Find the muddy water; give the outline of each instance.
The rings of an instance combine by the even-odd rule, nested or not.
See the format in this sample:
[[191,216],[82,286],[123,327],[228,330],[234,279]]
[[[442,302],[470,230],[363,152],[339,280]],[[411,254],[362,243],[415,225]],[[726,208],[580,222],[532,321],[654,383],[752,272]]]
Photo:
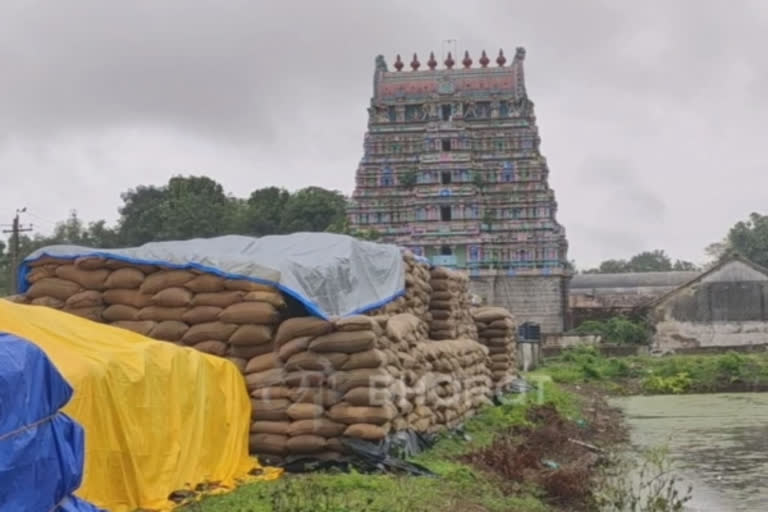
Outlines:
[[698,512],[717,512],[768,511],[768,392],[731,394],[633,397],[617,399],[616,404],[624,410],[631,432],[631,442],[639,447],[667,446],[672,459],[678,466],[685,481],[694,487],[693,498],[686,509]]

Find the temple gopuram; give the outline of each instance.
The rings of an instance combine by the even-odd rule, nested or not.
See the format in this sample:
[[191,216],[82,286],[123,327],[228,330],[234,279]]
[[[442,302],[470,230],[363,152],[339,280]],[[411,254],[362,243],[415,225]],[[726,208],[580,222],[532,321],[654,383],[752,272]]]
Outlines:
[[549,167],[539,150],[540,141],[533,106],[526,93],[523,64],[526,50],[518,48],[509,66],[502,50],[492,65],[484,50],[476,65],[467,51],[459,64],[449,52],[441,68],[432,53],[424,66],[415,53],[408,69],[398,54],[391,71],[382,56],[376,57],[373,90],[363,156],[356,174],[356,186],[349,210],[349,221],[355,229],[376,231],[383,241],[398,244],[440,265],[468,271],[476,292],[488,302],[508,306],[521,322],[537,323],[543,332],[562,332],[567,304],[567,242],[564,228],[556,221],[557,203],[548,182]]

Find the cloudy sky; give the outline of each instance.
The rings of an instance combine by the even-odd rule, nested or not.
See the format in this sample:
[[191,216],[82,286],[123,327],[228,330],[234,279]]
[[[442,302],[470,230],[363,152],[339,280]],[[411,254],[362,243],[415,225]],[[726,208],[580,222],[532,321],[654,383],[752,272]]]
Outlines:
[[236,195],[245,196],[253,189],[273,184],[294,189],[314,184],[350,193],[362,148],[375,56],[381,52],[391,65],[396,54],[440,52],[443,39],[455,39],[460,52],[467,48],[474,56],[503,47],[511,57],[516,46],[525,46],[527,87],[536,109],[553,186],[560,204],[559,219],[568,229],[572,257],[581,267],[659,247],[677,258],[704,261],[703,247],[723,237],[729,227],[753,211],[768,213],[768,59],[768,2],[760,1],[481,1],[276,1],[258,0],[70,1],[4,0],[0,3],[0,223],[10,221],[16,207],[28,207],[26,220],[45,233],[74,207],[85,220],[116,219],[120,192],[140,184],[163,184],[174,174],[208,174]]

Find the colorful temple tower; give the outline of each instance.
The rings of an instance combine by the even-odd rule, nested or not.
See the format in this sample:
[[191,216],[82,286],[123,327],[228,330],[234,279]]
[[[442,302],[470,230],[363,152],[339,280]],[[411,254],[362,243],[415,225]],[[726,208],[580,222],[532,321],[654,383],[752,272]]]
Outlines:
[[[520,319],[539,323],[545,333],[562,331],[567,287],[567,243],[564,229],[556,220],[557,202],[549,185],[547,161],[539,152],[540,141],[533,106],[526,93],[523,64],[526,50],[518,48],[510,65],[501,50],[493,66],[484,50],[476,66],[467,51],[459,64],[449,52],[441,70],[432,52],[424,67],[415,53],[408,70],[398,54],[392,72],[381,55],[376,58],[372,98],[363,156],[356,174],[356,186],[349,210],[349,221],[356,230],[376,230],[382,240],[404,246],[440,265],[468,271],[478,292],[490,302],[507,305],[519,317],[521,308],[531,310]],[[529,303],[543,281],[531,281],[536,277],[547,278],[546,294],[557,302],[542,309]]]

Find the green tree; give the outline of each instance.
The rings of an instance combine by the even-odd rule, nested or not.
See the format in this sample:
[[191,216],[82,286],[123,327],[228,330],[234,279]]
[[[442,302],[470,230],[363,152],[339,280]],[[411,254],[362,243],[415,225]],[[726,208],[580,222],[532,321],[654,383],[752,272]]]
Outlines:
[[283,214],[286,204],[292,195],[284,189],[276,187],[268,187],[254,190],[251,194],[246,203],[245,208],[245,221],[244,232],[250,235],[259,236],[281,233]]
[[139,186],[120,195],[124,205],[119,208],[120,218],[118,225],[118,231],[121,242],[127,246],[138,246],[156,239],[162,231],[165,218],[167,191],[166,187],[144,186]]
[[748,220],[739,222],[731,228],[728,234],[726,242],[723,247],[719,256],[722,258],[733,252],[737,252],[754,263],[764,266],[768,266],[768,216],[761,215],[757,213],[752,213]]
[[161,229],[156,239],[167,240],[187,239],[199,237],[208,237],[233,233],[233,227],[235,216],[235,201],[226,195],[222,186],[217,182],[207,177],[184,176],[177,176],[170,179],[166,189],[166,194],[164,203],[160,210],[164,221]]
[[596,268],[589,269],[584,271],[585,274],[610,273],[619,273],[628,272],[627,268],[627,264],[626,260],[618,260],[613,259],[604,261]]
[[642,252],[634,256],[629,260],[628,265],[629,272],[643,272],[666,271],[672,270],[672,262],[664,250],[655,250]]
[[612,259],[603,261],[598,267],[584,271],[585,274],[608,273],[647,272],[680,271],[684,271],[688,270],[693,271],[700,270],[697,266],[691,262],[682,260],[677,260],[673,263],[664,250],[643,251],[628,260],[618,259]]
[[331,191],[318,187],[307,187],[291,195],[285,203],[282,213],[281,232],[289,233],[306,231],[311,232],[320,232],[327,231],[332,225],[343,226],[346,218],[346,199],[339,191]]
[[362,240],[373,241],[380,239],[381,235],[376,229],[353,229],[350,224],[348,218],[346,217],[340,222],[336,222],[330,226],[326,231],[334,233],[345,234]]
[[137,246],[151,241],[185,239],[200,237],[208,237],[237,232],[238,201],[226,195],[220,183],[204,176],[174,176],[164,187],[140,186],[121,195],[124,203],[119,210],[121,215],[116,238],[117,242],[129,246]]
[[105,220],[101,220],[89,223],[86,235],[87,242],[83,245],[99,248],[116,248],[122,246],[123,242],[117,229],[108,227]]
[[648,326],[642,321],[635,321],[622,316],[617,316],[602,320],[587,320],[571,331],[577,334],[598,334],[602,336],[604,342],[611,343],[631,343],[638,344],[647,343],[650,337],[650,331]]
[[75,210],[72,210],[67,219],[56,224],[53,235],[50,237],[58,243],[66,243],[75,245],[80,244],[84,241],[86,234],[86,230],[82,221]]
[[[346,215],[346,199],[341,193],[317,187],[309,187],[292,194],[282,188],[268,187],[253,191],[248,199],[239,199],[227,195],[219,183],[205,176],[175,176],[164,186],[139,186],[122,194],[123,205],[119,209],[120,219],[113,229],[103,219],[86,225],[73,210],[67,219],[57,224],[50,235],[19,236],[21,258],[44,246],[65,243],[101,248],[130,247],[154,241],[210,237],[228,234],[241,234],[257,236],[302,231],[330,231],[350,234],[362,239],[375,240],[380,235],[374,230],[351,232]],[[4,243],[0,255],[0,271],[9,276],[10,260],[7,247]],[[4,285],[0,279],[0,292]]]
[[680,260],[676,260],[671,270],[678,271],[700,271],[701,269],[695,264],[689,261]]
[[727,237],[721,241],[709,244],[705,249],[705,253],[711,258],[714,263],[722,259],[729,251],[730,244]]

